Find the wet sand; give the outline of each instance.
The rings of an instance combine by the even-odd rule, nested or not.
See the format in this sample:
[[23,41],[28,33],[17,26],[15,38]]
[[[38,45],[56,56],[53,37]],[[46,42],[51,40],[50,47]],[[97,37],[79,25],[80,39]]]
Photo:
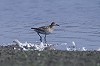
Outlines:
[[34,51],[32,50],[26,51],[15,49],[13,49],[13,46],[0,46],[0,66],[100,66],[100,52],[96,51],[68,51],[54,50],[50,50],[38,51],[34,50]]

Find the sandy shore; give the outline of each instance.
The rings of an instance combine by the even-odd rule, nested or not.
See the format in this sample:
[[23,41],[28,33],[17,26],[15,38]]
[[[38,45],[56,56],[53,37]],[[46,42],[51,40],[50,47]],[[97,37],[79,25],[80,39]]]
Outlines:
[[96,51],[66,51],[56,50],[52,50],[36,51],[32,51],[30,50],[31,51],[16,50],[18,49],[14,50],[13,47],[8,46],[2,47],[4,46],[0,46],[0,66],[100,66],[100,52]]

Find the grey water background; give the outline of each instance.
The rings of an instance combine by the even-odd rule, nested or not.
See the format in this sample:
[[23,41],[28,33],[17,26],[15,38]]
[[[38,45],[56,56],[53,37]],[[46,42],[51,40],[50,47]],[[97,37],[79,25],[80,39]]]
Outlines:
[[[72,40],[73,41],[76,43],[77,47],[81,47],[84,46],[87,48],[92,49],[90,48],[95,49],[99,47],[100,47],[100,0],[0,0],[0,44],[6,44],[10,43],[15,39],[17,39],[22,42],[28,41],[26,42],[35,43],[37,40],[39,43],[39,38],[37,34],[32,30],[31,31],[31,27],[37,27],[41,26],[48,25],[53,21],[59,24],[60,26],[61,27],[56,27],[56,29],[53,34],[47,36],[47,39],[48,43],[57,44],[66,43],[70,45],[72,44]],[[63,49],[64,45],[63,47],[60,47]]]

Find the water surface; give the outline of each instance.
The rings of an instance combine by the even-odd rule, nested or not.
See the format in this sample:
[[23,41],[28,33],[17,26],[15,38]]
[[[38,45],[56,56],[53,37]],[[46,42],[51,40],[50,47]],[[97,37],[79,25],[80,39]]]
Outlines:
[[39,39],[38,35],[35,32],[30,29],[32,27],[37,27],[41,26],[48,25],[53,21],[54,21],[59,24],[60,24],[60,27],[56,27],[56,29],[53,34],[49,35],[48,35],[47,39],[48,43],[52,43],[57,44],[55,43],[61,44],[59,43],[64,43],[73,44],[70,42],[74,41],[77,45],[79,47],[85,46],[86,47],[91,49],[92,48],[96,48],[100,47],[100,1],[98,0],[58,0],[60,1],[56,0],[0,0],[0,44],[6,44],[10,43],[15,39],[17,39],[21,41],[21,42],[25,42],[25,41],[33,43],[40,40]]

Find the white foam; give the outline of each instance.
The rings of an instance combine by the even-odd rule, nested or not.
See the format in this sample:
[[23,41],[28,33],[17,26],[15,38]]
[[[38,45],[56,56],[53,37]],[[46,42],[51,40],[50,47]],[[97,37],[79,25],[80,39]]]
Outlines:
[[[40,44],[39,42],[34,44],[35,43],[31,43],[25,42],[23,43],[16,39],[17,40],[12,41],[14,42],[9,44],[11,45],[12,44],[16,44],[25,51],[31,50],[35,50],[42,51],[46,49],[44,48],[50,48],[48,49],[52,48],[52,50],[58,50],[56,49],[60,50],[59,49],[55,47],[59,47],[64,46],[65,48],[65,50],[70,51],[87,51],[89,50],[85,47],[79,47],[79,49],[74,41],[72,41],[72,44],[65,43],[57,44],[48,44],[41,42]],[[96,50],[96,51],[100,51],[100,48],[99,48],[97,49]],[[15,50],[18,48],[14,47],[14,51]],[[32,47],[34,47],[34,49],[29,49]],[[27,48],[25,48],[26,45]],[[20,50],[19,47],[18,50]]]
[[82,51],[87,51],[86,47],[82,47]]
[[97,51],[100,51],[100,48],[98,48]]
[[[45,44],[42,42],[40,44],[32,44],[32,43],[28,43],[28,42],[22,43],[19,40],[14,40],[13,42],[20,46],[19,47],[23,48],[23,50],[25,50],[26,51],[29,50],[29,49],[24,48],[25,45],[27,47],[30,48],[30,47],[34,47],[34,50],[39,50],[39,51],[43,51],[44,49],[48,47],[54,46],[50,44]],[[31,49],[30,50],[31,50]]]

